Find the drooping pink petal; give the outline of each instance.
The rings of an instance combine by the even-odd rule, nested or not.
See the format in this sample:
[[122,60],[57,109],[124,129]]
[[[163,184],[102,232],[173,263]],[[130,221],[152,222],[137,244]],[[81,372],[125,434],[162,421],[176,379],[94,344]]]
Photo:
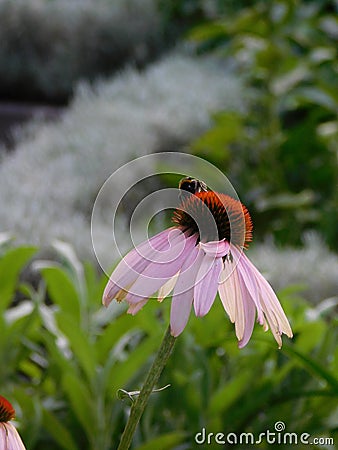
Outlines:
[[130,304],[128,309],[127,312],[129,314],[134,315],[132,316],[136,315],[137,311],[138,313],[148,301],[148,299],[143,299],[145,300],[142,300],[138,303],[134,304]]
[[148,298],[154,294],[165,283],[181,269],[183,263],[194,247],[196,243],[196,236],[194,235],[188,237],[183,236],[183,246],[181,241],[172,246],[166,253],[167,262],[163,261],[163,259],[159,262],[156,261],[149,264],[146,267],[129,290],[125,300],[131,303],[138,303],[141,299]]
[[204,256],[203,252],[199,250],[199,247],[194,247],[186,259],[183,264],[175,286],[172,301],[170,316],[171,333],[175,338],[183,331],[187,323],[189,317],[194,295],[194,286],[196,277],[201,263]]
[[222,272],[221,272],[218,289],[219,293],[223,306],[231,321],[233,324],[236,320],[236,302],[241,296],[236,268],[235,264],[231,263],[232,262],[226,260],[224,263]]
[[282,341],[281,336],[283,332],[290,338],[293,336],[291,328],[287,319],[281,307],[277,298],[269,284],[266,281],[267,285],[262,285],[262,294],[261,299],[262,307],[268,323],[278,345],[280,349],[282,345]]
[[178,272],[162,286],[161,287],[158,292],[158,301],[162,303],[163,299],[170,295],[171,292],[174,288],[177,281],[178,275],[179,277],[179,272]]
[[[292,331],[288,321],[275,293],[270,285],[267,281],[245,254],[235,246],[231,246],[231,252],[237,260],[236,272],[240,283],[245,319],[245,331],[241,340],[236,331],[237,336],[240,341],[240,346],[243,347],[247,342],[247,337],[251,328],[251,318],[252,314],[248,314],[248,304],[251,311],[253,303],[256,307],[259,323],[263,325],[265,332],[269,325],[274,336],[280,348],[282,344],[281,336],[284,332],[287,336],[292,337]],[[246,318],[250,316],[249,322]],[[235,325],[237,320],[237,315],[236,317]]]
[[281,330],[277,319],[272,310],[266,309],[265,314],[267,322],[270,326],[270,328],[277,343],[278,343],[278,347],[281,348],[282,346],[282,337],[281,339],[282,334],[282,330]]
[[7,450],[26,450],[24,445],[15,427],[9,422],[0,422],[0,449]]
[[[114,279],[118,279],[125,274],[126,266],[130,269],[133,269],[137,271],[137,268],[140,261],[142,262],[145,260],[151,263],[152,255],[158,251],[162,251],[167,249],[174,241],[178,237],[183,233],[175,227],[171,227],[155,235],[137,246],[128,253],[118,265],[115,269],[112,275],[114,275]],[[123,262],[125,264],[120,264]]]
[[260,301],[260,295],[257,280],[254,273],[252,269],[252,265],[251,261],[247,258],[245,254],[236,247],[231,245],[231,251],[237,260],[237,265],[236,269],[241,275],[241,279],[244,283],[247,289],[247,292],[253,301],[256,307],[257,311],[257,319],[260,325],[263,325],[264,319],[262,308]]
[[174,245],[175,241],[182,235],[181,231],[173,227],[172,227],[156,235],[144,242],[129,252],[120,262],[111,275],[104,291],[103,298],[103,303],[106,307],[114,299],[118,292],[133,284],[155,255],[159,252],[167,249],[170,245]]
[[271,286],[250,260],[244,255],[242,255],[243,260],[248,270],[250,270],[254,277],[255,277],[259,292],[259,298],[261,307],[266,317],[272,331],[280,347],[281,345],[281,340],[280,335],[284,333],[291,338],[293,334],[290,325],[277,297]]
[[263,310],[271,310],[275,316],[279,326],[279,330],[285,334],[291,339],[293,335],[292,330],[288,320],[281,306],[277,297],[269,283],[265,279],[262,275],[258,273],[260,275],[259,279],[261,290],[261,299]]
[[205,254],[202,260],[201,265],[196,278],[196,284],[194,290],[194,307],[196,316],[203,316],[208,313],[215,299],[218,287],[218,281],[223,267],[222,258],[217,258],[211,257]]
[[264,318],[263,328],[264,332],[265,332],[269,330],[269,326],[267,321],[265,317]]
[[243,348],[247,344],[251,337],[253,331],[255,320],[256,313],[255,306],[247,289],[239,273],[239,280],[241,287],[241,291],[243,304],[244,314],[244,333],[242,339],[240,339],[238,344],[239,348]]

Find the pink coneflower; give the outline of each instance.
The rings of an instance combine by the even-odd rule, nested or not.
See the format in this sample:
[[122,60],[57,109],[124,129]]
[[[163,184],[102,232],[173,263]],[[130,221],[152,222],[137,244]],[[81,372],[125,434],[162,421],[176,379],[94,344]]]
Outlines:
[[246,207],[240,202],[225,194],[221,194],[211,191],[199,191],[183,200],[179,208],[174,212],[173,219],[175,226],[165,230],[136,247],[123,258],[111,275],[104,292],[103,302],[106,307],[114,298],[118,301],[125,300],[129,305],[128,313],[136,314],[157,291],[159,301],[173,292],[170,318],[171,334],[176,337],[182,332],[186,325],[193,305],[196,316],[204,316],[209,312],[218,291],[225,310],[235,325],[236,335],[239,341],[239,347],[244,347],[250,339],[256,318],[266,331],[270,327],[280,348],[282,344],[281,335],[283,333],[292,338],[291,327],[272,288],[243,252],[252,238],[252,222]]
[[0,397],[0,450],[25,450],[25,447],[16,429],[10,422],[15,416],[15,411],[14,409],[8,400],[1,396]]

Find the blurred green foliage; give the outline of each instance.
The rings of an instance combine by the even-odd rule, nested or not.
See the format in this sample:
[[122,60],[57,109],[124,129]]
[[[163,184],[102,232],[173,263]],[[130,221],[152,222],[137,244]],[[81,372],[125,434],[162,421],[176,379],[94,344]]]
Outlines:
[[[100,302],[106,277],[99,278],[91,265],[81,263],[68,245],[59,242],[53,247],[56,251],[54,261],[41,260],[35,249],[30,247],[15,248],[6,241],[0,248],[0,294],[1,322],[0,349],[2,393],[15,405],[21,435],[30,450],[72,450],[81,449],[100,450],[116,448],[130,408],[128,400],[122,401],[117,398],[117,389],[138,390],[167,325],[170,303],[168,299],[161,304],[153,300],[135,317],[127,315],[123,306],[115,304],[105,311]],[[178,339],[171,359],[160,379],[159,386],[172,385],[167,390],[153,394],[134,440],[134,449],[161,448],[165,449],[194,448],[194,435],[204,427],[210,432],[251,432],[257,434],[266,430],[274,430],[274,423],[280,420],[286,423],[287,431],[300,433],[307,432],[313,436],[336,436],[338,382],[337,349],[337,320],[334,314],[335,300],[310,309],[296,287],[289,287],[278,294],[292,325],[295,335],[293,340],[284,339],[283,350],[278,350],[271,334],[265,334],[258,325],[246,349],[238,350],[233,328],[218,301],[204,320],[191,317],[186,330]],[[26,273],[41,273],[40,283],[23,282],[20,274],[34,254],[34,259]],[[259,448],[268,448],[266,443]]]
[[337,54],[335,42],[338,35],[338,22],[334,12],[337,6],[334,2],[324,1],[279,0],[275,2],[260,1],[244,2],[247,6],[229,14],[229,8],[224,8],[225,2],[213,2],[213,15],[204,15],[202,23],[194,27],[188,34],[189,40],[195,43],[199,52],[215,52],[227,61],[245,80],[248,90],[242,93],[248,105],[242,113],[227,110],[214,114],[214,126],[191,146],[191,151],[212,161],[227,174],[252,212],[257,228],[262,235],[271,230],[279,243],[299,244],[303,230],[316,228],[332,248],[337,249],[337,206],[338,202],[337,189],[338,174],[337,155],[338,133],[337,110]]

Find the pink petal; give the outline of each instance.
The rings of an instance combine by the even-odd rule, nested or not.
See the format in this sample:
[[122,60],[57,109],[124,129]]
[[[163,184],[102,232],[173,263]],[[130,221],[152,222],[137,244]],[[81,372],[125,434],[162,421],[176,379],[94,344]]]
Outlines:
[[[251,337],[253,331],[255,319],[255,306],[243,282],[241,288],[243,302],[244,312],[244,322],[245,322],[243,338],[238,343],[239,348],[243,348],[247,344]],[[240,282],[241,284],[241,279]]]
[[289,323],[281,307],[277,298],[270,285],[266,282],[270,289],[262,286],[262,296],[261,300],[263,309],[268,323],[276,341],[280,349],[282,345],[282,341],[281,336],[283,332],[290,338],[293,336],[291,328]]
[[194,290],[194,307],[196,316],[203,316],[208,313],[214,301],[217,291],[219,277],[223,267],[222,260],[221,258],[214,258],[204,254],[196,279],[197,283]]
[[[290,325],[274,291],[268,282],[244,253],[240,254],[240,250],[233,246],[230,251],[235,255],[238,260],[237,270],[240,278],[242,293],[247,300],[243,299],[249,305],[248,299],[253,301],[257,309],[259,323],[263,325],[265,332],[268,328],[268,323],[280,348],[282,344],[281,336],[284,332],[287,336],[292,337],[292,331]],[[240,343],[241,347],[245,345],[244,336]]]
[[133,315],[133,316],[142,309],[144,305],[148,302],[148,299],[143,299],[145,300],[142,300],[138,303],[134,304],[130,304],[128,309],[127,312],[129,314]]
[[21,439],[19,434],[14,426],[10,422],[0,423],[0,450],[26,450],[24,445]]
[[183,331],[187,323],[189,317],[194,294],[194,286],[196,277],[201,263],[204,256],[198,247],[194,247],[183,264],[175,286],[172,301],[170,317],[171,333],[175,338]]
[[158,294],[158,298],[157,298],[159,302],[162,302],[164,298],[165,298],[170,295],[171,292],[174,288],[178,278],[179,272],[178,272],[162,286],[161,287],[159,290]]
[[250,260],[243,254],[242,257],[246,266],[251,272],[255,278],[259,291],[259,299],[261,307],[268,320],[271,329],[279,345],[281,344],[280,334],[285,333],[288,337],[292,337],[292,331],[290,325],[277,297],[271,286]]
[[[271,310],[276,319],[278,323],[278,331],[286,334],[290,339],[293,335],[292,330],[288,320],[281,306],[277,297],[269,283],[265,279],[260,273],[261,278],[260,283],[261,292],[262,292],[261,296],[262,306],[264,310]],[[271,322],[269,326],[271,327]]]
[[237,260],[230,260],[226,259],[223,270],[220,277],[219,290],[221,300],[226,311],[229,315],[231,321],[235,323],[235,329],[238,340],[243,339],[245,328],[245,320],[243,298],[237,268]]
[[282,346],[282,337],[281,339],[282,334],[282,330],[281,330],[277,319],[272,310],[266,309],[265,313],[267,321],[267,322],[270,326],[270,328],[277,343],[278,343],[278,347],[281,348]]
[[229,251],[230,246],[228,242],[224,240],[220,240],[222,241],[212,241],[205,243],[200,242],[199,245],[208,256],[212,256],[216,258],[222,257],[226,255]]
[[238,259],[237,270],[241,275],[241,279],[244,283],[247,289],[247,292],[253,301],[257,309],[258,321],[262,326],[264,322],[264,318],[262,309],[260,301],[260,295],[257,280],[255,274],[252,270],[252,264],[250,260],[246,256],[243,252],[240,254],[238,249],[232,245],[232,252]]
[[165,283],[181,269],[183,263],[194,247],[196,243],[196,235],[193,235],[187,238],[183,236],[183,248],[181,241],[171,247],[166,253],[167,263],[162,261],[160,262],[154,262],[147,265],[147,266],[129,290],[126,299],[129,303],[137,303],[144,298],[148,298],[156,292]]
[[228,261],[225,261],[222,272],[220,278],[218,289],[221,300],[224,308],[230,319],[233,324],[236,319],[236,303],[241,296],[238,279],[237,273],[234,265]]
[[[147,240],[143,242],[129,252],[118,265],[115,269],[112,275],[114,274],[114,278],[117,279],[125,274],[126,268],[133,269],[137,271],[137,267],[140,262],[143,263],[144,260],[150,262],[152,261],[152,257],[156,252],[166,250],[176,239],[182,235],[182,232],[178,229],[174,227],[171,227],[159,233]],[[124,264],[120,263],[124,262]]]
[[243,339],[245,328],[245,319],[244,304],[243,299],[241,291],[237,298],[236,299],[236,311],[235,330],[237,339],[239,340]]
[[263,328],[264,332],[265,332],[269,330],[269,326],[267,321],[265,317],[264,318]]
[[117,266],[111,275],[104,291],[103,298],[103,303],[106,307],[115,298],[119,291],[134,283],[140,274],[147,266],[152,258],[160,251],[165,250],[177,240],[182,235],[181,231],[172,227],[154,236],[147,241],[144,242],[129,252],[121,261]]

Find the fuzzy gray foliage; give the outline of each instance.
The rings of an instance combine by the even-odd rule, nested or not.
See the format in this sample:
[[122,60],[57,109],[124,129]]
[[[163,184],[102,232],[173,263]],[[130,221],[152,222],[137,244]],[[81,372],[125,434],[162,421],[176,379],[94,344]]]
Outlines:
[[[91,255],[90,216],[95,197],[106,178],[117,169],[132,158],[163,149],[170,150],[180,150],[179,146],[173,147],[173,143],[186,144],[209,127],[211,113],[224,106],[231,109],[240,108],[241,82],[230,75],[214,61],[187,57],[174,54],[155,64],[142,73],[129,69],[110,81],[97,83],[94,88],[84,85],[80,86],[74,101],[58,123],[32,125],[29,132],[22,134],[21,139],[13,153],[4,157],[0,166],[0,231],[14,232],[18,243],[32,243],[45,246],[55,239],[62,239],[71,243],[82,257]],[[114,261],[104,238],[111,232],[103,219],[99,251],[106,254],[107,260]]]
[[20,94],[22,98],[34,99],[38,96],[60,99],[70,96],[75,82],[80,78],[93,79],[99,74],[107,74],[127,63],[143,65],[162,50],[161,19],[154,0],[113,0],[0,0],[0,92],[7,97]]
[[298,285],[301,293],[314,302],[318,302],[338,295],[338,259],[336,255],[328,250],[325,244],[316,233],[310,233],[304,236],[304,245],[302,249],[286,248],[278,248],[270,242],[254,246],[252,250],[250,248],[248,255],[266,277],[276,290],[282,289],[290,285]]

